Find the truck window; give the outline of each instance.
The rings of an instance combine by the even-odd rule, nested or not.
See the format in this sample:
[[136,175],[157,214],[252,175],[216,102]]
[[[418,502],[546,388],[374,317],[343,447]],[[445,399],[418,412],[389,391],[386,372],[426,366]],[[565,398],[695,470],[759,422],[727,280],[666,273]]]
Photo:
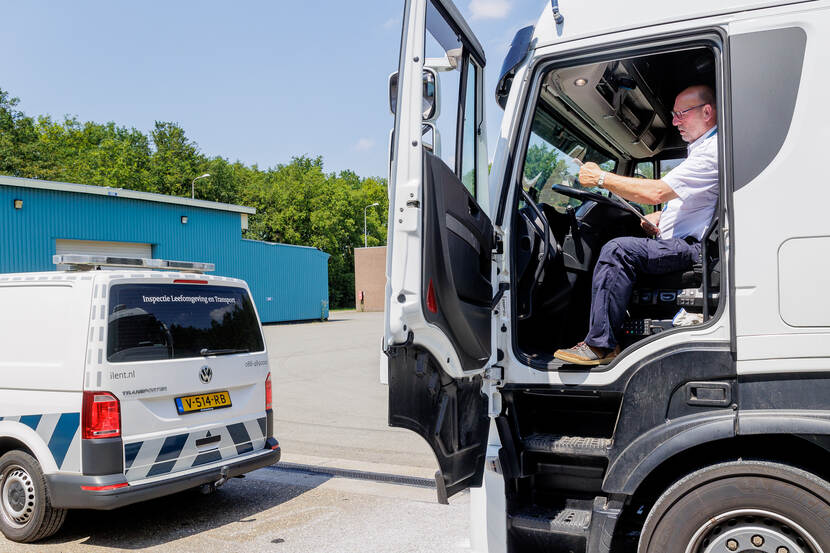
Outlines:
[[[647,161],[642,161],[637,163],[635,167],[634,176],[638,178],[650,179],[654,179],[655,171],[655,163],[652,159]],[[644,204],[635,204],[641,207],[643,214],[649,214],[657,210],[659,206]]]
[[662,178],[681,163],[683,162],[685,158],[677,158],[673,159],[664,159],[659,161],[660,178]]
[[113,362],[190,358],[202,356],[202,350],[236,350],[248,352],[264,351],[264,344],[252,301],[244,289],[226,286],[196,286],[184,284],[124,284],[111,287],[108,320],[107,360]]
[[523,188],[539,203],[546,203],[562,213],[570,205],[578,206],[581,202],[555,192],[550,186],[556,184],[580,187],[577,180],[580,165],[574,158],[584,162],[593,161],[607,171],[614,171],[617,162],[569,131],[544,109],[538,109],[534,117],[528,148],[525,157],[523,176]]
[[434,69],[438,75],[439,103],[439,117],[433,122],[437,130],[438,137],[430,136],[429,144],[433,150],[455,173],[470,193],[476,198],[478,176],[476,171],[477,138],[481,116],[476,84],[482,78],[480,66],[470,54],[469,49],[432,1],[427,3],[426,17],[427,27],[425,50],[426,56],[425,65]]
[[463,133],[462,167],[461,174],[463,183],[470,193],[475,197],[476,193],[476,146],[477,113],[476,90],[477,67],[471,59],[467,64],[467,73],[464,110]]

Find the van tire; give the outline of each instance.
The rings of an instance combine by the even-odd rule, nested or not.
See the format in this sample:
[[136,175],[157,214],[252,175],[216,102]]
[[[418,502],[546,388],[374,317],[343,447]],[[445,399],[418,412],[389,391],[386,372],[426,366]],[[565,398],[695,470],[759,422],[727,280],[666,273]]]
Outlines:
[[[17,542],[26,543],[37,541],[49,537],[58,531],[64,523],[67,510],[51,507],[44,475],[37,460],[28,453],[18,450],[8,452],[0,457],[0,530],[7,539]],[[21,491],[27,495],[21,496]]]
[[784,465],[766,462],[741,461],[716,465],[693,473],[678,481],[663,494],[651,510],[641,532],[638,553],[668,553],[701,552],[713,543],[719,543],[722,550],[731,550],[725,543],[730,539],[737,539],[740,550],[753,545],[741,543],[749,532],[754,540],[758,534],[768,545],[779,539],[791,539],[795,536],[805,545],[795,551],[813,552],[819,549],[807,547],[810,543],[827,545],[830,540],[830,484],[807,472]]

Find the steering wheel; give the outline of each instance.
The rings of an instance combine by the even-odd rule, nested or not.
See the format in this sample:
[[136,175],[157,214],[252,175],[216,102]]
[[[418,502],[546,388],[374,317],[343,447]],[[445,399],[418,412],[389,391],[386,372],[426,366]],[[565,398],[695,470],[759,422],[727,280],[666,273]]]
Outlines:
[[584,201],[592,201],[610,206],[625,211],[631,211],[628,206],[622,205],[621,201],[614,197],[607,197],[595,192],[568,187],[558,184],[553,184],[552,189],[558,193],[576,199]]
[[[526,191],[522,190],[522,195],[527,207],[526,210],[522,210],[521,213],[527,224],[532,230],[540,244],[539,254],[536,260],[538,264],[534,273],[534,282],[541,283],[544,279],[544,266],[547,259],[554,260],[562,252],[552,235],[549,222],[544,212]],[[536,221],[531,217],[528,211],[535,215]],[[541,229],[539,223],[541,223]]]
[[538,252],[531,260],[530,267],[535,267],[532,280],[527,291],[528,295],[527,313],[519,313],[519,319],[526,319],[532,314],[533,298],[535,290],[545,280],[545,268],[548,263],[555,260],[561,253],[560,247],[552,235],[547,217],[529,194],[521,188],[521,193],[527,206],[519,212],[521,216],[525,221],[526,225],[536,237],[536,241],[539,245]]

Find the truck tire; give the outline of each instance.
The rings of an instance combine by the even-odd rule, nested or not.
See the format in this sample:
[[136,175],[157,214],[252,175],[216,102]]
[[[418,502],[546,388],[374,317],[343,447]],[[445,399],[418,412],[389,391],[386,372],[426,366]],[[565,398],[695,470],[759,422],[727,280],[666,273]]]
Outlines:
[[640,537],[638,553],[830,553],[830,484],[809,473],[784,465],[764,462],[742,461],[716,465],[691,474],[676,483],[661,496],[648,515]]
[[60,529],[66,517],[67,510],[51,507],[43,473],[36,459],[26,452],[14,450],[6,453],[0,457],[0,530],[7,539],[17,542],[28,543],[49,537]]

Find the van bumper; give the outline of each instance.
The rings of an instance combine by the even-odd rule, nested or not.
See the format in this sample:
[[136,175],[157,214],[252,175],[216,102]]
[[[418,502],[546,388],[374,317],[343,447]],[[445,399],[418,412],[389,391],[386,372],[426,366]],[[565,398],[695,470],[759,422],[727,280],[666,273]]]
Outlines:
[[56,508],[109,510],[175,493],[206,484],[214,483],[223,478],[232,478],[278,462],[281,456],[281,451],[278,445],[275,450],[267,449],[238,461],[233,461],[201,471],[181,476],[174,476],[160,481],[105,490],[84,490],[81,486],[98,488],[122,484],[128,482],[123,474],[97,476],[57,474],[45,475],[50,502]]

